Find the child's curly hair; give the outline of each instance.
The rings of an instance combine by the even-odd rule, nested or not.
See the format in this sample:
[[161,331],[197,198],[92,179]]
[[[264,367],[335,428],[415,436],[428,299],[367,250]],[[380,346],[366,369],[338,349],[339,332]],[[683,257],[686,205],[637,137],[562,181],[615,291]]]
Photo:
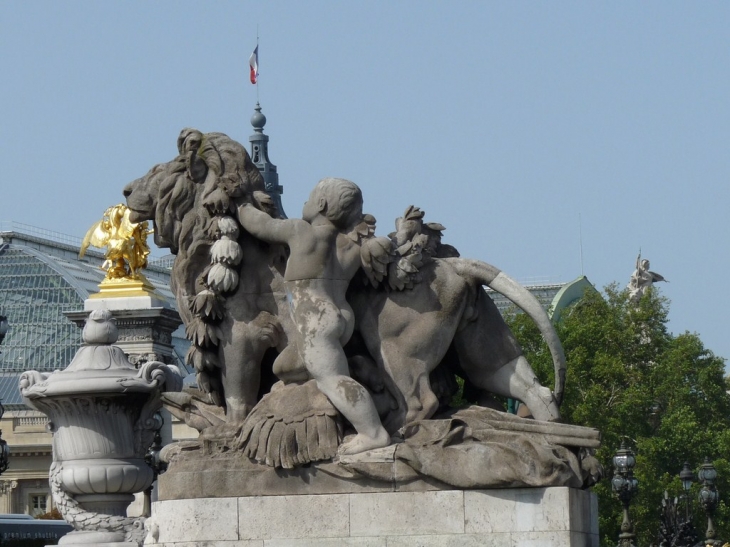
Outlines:
[[325,178],[318,183],[314,191],[324,198],[326,202],[325,208],[322,212],[336,227],[343,230],[350,228],[355,224],[361,221],[363,201],[361,190],[356,184],[348,180],[339,178]]

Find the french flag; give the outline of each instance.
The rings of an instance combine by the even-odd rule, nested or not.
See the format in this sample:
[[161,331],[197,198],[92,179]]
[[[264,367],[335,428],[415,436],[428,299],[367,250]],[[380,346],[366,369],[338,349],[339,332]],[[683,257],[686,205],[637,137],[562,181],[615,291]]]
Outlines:
[[258,45],[257,45],[250,57],[249,61],[250,69],[250,80],[252,84],[256,84],[259,73],[258,70]]

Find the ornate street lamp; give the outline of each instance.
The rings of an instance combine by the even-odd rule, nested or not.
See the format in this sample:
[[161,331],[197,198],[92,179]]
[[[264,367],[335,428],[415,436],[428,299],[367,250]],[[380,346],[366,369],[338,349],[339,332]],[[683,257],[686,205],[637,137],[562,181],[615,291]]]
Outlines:
[[0,343],[1,345],[9,329],[9,324],[6,316],[2,315],[0,315]]
[[[9,456],[10,454],[9,447],[6,441],[2,439],[2,430],[0,430],[0,475],[6,471],[8,467],[9,463]],[[4,407],[0,401],[0,420],[2,419],[4,412]]]
[[679,475],[682,485],[684,491],[685,505],[685,522],[689,522],[689,496],[690,490],[692,485],[695,480],[695,476],[692,470],[691,470],[689,462],[685,461],[682,469]]
[[619,537],[618,547],[635,547],[633,527],[629,515],[629,507],[631,499],[638,491],[638,480],[633,477],[633,469],[636,462],[635,457],[632,451],[626,447],[622,440],[621,448],[616,453],[613,459],[614,469],[614,476],[612,480],[612,489],[623,505],[623,519],[621,527],[621,533]]
[[705,543],[709,545],[721,544],[715,540],[716,534],[712,517],[719,501],[719,494],[714,484],[717,477],[717,472],[707,456],[704,463],[700,467],[697,475],[699,480],[703,485],[699,493],[699,501],[707,515],[708,523]]
[[[164,424],[164,418],[160,412],[156,412],[152,419],[159,425],[155,431],[153,442],[145,455],[144,459],[147,464],[154,472],[154,481],[156,481],[159,475],[163,473],[167,470],[167,463],[161,460],[160,456],[163,446],[160,432]],[[151,516],[151,501],[152,491],[154,487],[154,482],[144,491],[143,516],[147,517]]]
[[[9,461],[9,448],[6,441],[2,439],[2,430],[0,430],[0,475],[7,470]],[[1,345],[9,329],[9,324],[6,316],[0,314],[0,343]],[[0,421],[4,414],[4,407],[0,401]]]

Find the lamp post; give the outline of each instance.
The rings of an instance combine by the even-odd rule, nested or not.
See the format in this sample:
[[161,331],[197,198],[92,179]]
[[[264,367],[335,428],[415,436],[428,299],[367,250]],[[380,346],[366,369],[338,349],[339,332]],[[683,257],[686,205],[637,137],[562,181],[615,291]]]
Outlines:
[[[2,430],[0,430],[0,475],[6,471],[9,463],[9,448],[6,441],[2,439]],[[0,343],[1,345],[9,329],[9,324],[6,316],[0,314]],[[5,410],[0,400],[0,421],[2,418]]]
[[685,522],[689,522],[689,495],[692,484],[694,482],[695,478],[693,471],[691,470],[689,462],[685,461],[682,469],[679,474],[682,485],[684,491],[685,505]]
[[[153,418],[158,425],[155,431],[153,442],[146,452],[144,459],[148,466],[153,470],[154,476],[154,481],[156,481],[159,475],[163,473],[167,470],[167,463],[161,460],[160,455],[163,446],[160,432],[164,424],[164,419],[160,412],[156,412]],[[143,516],[147,517],[151,516],[151,503],[152,491],[154,487],[153,482],[144,492]]]
[[638,480],[633,477],[633,469],[636,462],[635,457],[632,451],[626,447],[623,440],[621,446],[613,458],[614,470],[614,476],[612,480],[612,489],[623,505],[623,519],[621,527],[621,533],[619,537],[618,547],[635,547],[633,527],[629,515],[629,507],[631,499],[638,491]]
[[[6,471],[8,467],[9,463],[9,457],[10,453],[8,444],[2,437],[2,430],[0,430],[0,475]],[[0,421],[4,414],[4,407],[0,401]]]
[[718,504],[719,499],[719,495],[714,483],[717,477],[717,472],[707,456],[704,463],[700,467],[697,475],[699,480],[703,485],[699,493],[699,501],[707,515],[708,522],[705,543],[708,545],[716,545],[715,535],[716,536],[713,519],[713,514]]
[[0,315],[0,343],[1,345],[6,335],[9,330],[9,324],[6,316],[2,315]]

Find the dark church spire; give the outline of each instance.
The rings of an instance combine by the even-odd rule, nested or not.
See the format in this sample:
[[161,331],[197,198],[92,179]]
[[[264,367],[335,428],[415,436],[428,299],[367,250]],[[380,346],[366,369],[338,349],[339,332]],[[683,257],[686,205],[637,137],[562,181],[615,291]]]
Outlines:
[[282,216],[286,218],[281,199],[283,188],[278,181],[277,167],[270,162],[268,155],[268,145],[269,137],[263,133],[263,129],[266,123],[266,118],[261,111],[260,105],[257,101],[254,114],[250,120],[255,132],[249,139],[251,146],[251,159],[263,176],[265,183],[265,189],[274,201]]

